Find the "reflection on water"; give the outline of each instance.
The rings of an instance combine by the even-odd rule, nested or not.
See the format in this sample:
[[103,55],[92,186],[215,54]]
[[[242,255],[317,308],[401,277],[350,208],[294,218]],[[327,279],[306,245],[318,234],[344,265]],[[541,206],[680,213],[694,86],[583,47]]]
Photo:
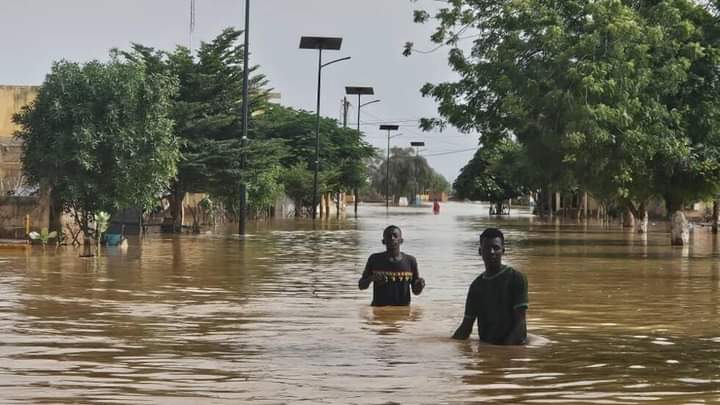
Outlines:
[[[705,230],[696,230],[691,246],[685,249],[670,248],[663,224],[656,224],[645,237],[614,227],[541,220],[522,213],[508,218],[488,218],[486,206],[449,203],[437,217],[428,209],[393,209],[387,218],[383,207],[361,206],[360,218],[319,223],[284,221],[260,224],[245,241],[221,235],[167,237],[155,236],[132,241],[126,251],[107,249],[96,259],[78,259],[75,249],[0,250],[0,397],[3,403],[163,403],[167,404],[224,403],[388,403],[488,402],[509,403],[708,403],[720,398],[720,241]],[[476,332],[471,340],[460,342],[447,338],[461,320],[467,287],[482,269],[477,254],[477,234],[487,225],[501,226],[508,238],[506,261],[528,275],[530,286],[529,332],[548,338],[553,343],[529,347],[497,347],[478,344]],[[404,228],[404,250],[416,256],[428,288],[407,307],[370,308],[371,290],[357,291],[357,282],[369,253],[381,250],[381,231],[391,222]]]
[[368,327],[364,329],[372,331],[380,335],[389,335],[398,334],[403,332],[403,326],[409,323],[417,321],[422,318],[422,307],[412,306],[387,306],[385,307],[369,307],[363,310],[365,319]]

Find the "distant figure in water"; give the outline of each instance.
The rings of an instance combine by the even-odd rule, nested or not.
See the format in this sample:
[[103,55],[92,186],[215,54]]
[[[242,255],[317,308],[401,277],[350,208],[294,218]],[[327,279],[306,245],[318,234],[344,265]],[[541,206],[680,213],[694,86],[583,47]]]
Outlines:
[[437,199],[434,199],[433,202],[433,214],[437,215],[438,214],[440,213],[440,205]]
[[464,318],[462,322],[451,338],[463,340],[468,338],[472,331],[473,323],[477,320],[479,338],[482,342],[499,345],[523,345],[527,343],[526,310],[528,306],[528,285],[526,276],[522,273],[502,264],[502,256],[504,252],[504,234],[497,228],[488,228],[480,236],[480,244],[479,251],[485,266],[485,271],[474,280],[469,289],[466,302]]
[[369,257],[364,271],[358,283],[359,290],[364,290],[368,288],[371,282],[374,284],[372,306],[385,306],[389,305],[400,306],[408,306],[411,300],[410,290],[416,295],[420,295],[425,285],[424,279],[419,276],[417,264],[415,257],[401,252],[400,247],[403,241],[401,228],[391,225],[384,229],[382,242],[386,248],[386,252],[374,253]]

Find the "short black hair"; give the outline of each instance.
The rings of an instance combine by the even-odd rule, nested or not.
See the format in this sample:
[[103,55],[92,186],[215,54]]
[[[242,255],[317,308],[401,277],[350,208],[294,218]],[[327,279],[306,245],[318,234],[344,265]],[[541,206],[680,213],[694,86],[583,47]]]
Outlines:
[[386,234],[387,234],[394,229],[397,229],[400,233],[402,236],[402,231],[399,226],[393,225],[388,225],[383,231],[383,238],[384,238]]
[[500,238],[504,244],[505,241],[503,233],[499,229],[495,228],[486,228],[480,235],[480,241],[482,244],[482,240],[485,239]]

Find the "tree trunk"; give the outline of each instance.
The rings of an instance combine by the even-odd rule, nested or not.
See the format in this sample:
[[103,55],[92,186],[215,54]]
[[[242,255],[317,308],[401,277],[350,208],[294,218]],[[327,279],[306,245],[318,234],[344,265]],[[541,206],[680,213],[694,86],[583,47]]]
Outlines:
[[358,211],[358,207],[359,193],[357,188],[355,188],[354,191],[354,213],[355,217],[357,217]]
[[183,203],[185,192],[181,191],[178,185],[176,185],[173,190],[172,194],[170,198],[170,213],[173,219],[173,232],[178,233],[182,231],[182,226],[184,222],[184,214]]
[[676,246],[686,246],[689,242],[689,225],[687,219],[685,215],[681,210],[673,211],[671,223],[671,245]]
[[561,193],[559,192],[555,192],[555,202],[554,213],[558,213],[561,209],[562,206],[561,201]]
[[720,224],[720,200],[714,200],[713,203],[712,225],[712,233],[717,235],[718,231],[718,227]]
[[635,216],[634,216],[632,211],[630,208],[626,208],[623,217],[623,227],[626,228],[631,228],[635,227]]
[[586,221],[588,218],[588,194],[589,193],[585,192],[583,194],[583,216]]
[[340,206],[341,208],[340,200],[341,194],[342,193],[338,192],[336,194],[336,218],[339,219],[340,217]]
[[551,218],[553,214],[553,195],[550,187],[548,187],[547,192],[547,208],[548,214]]
[[49,231],[57,231],[59,237],[63,234],[62,223],[63,208],[61,202],[57,196],[57,194],[54,189],[50,188],[49,193]]
[[583,200],[584,195],[580,195],[579,197],[576,214],[576,220],[578,221],[580,220],[582,216],[582,212]]
[[331,195],[330,193],[326,193],[325,196],[325,206],[326,204],[325,217],[328,218],[329,218],[330,210]]
[[637,220],[636,223],[636,231],[641,234],[646,234],[648,229],[648,214],[646,204],[643,200],[639,205],[637,210],[633,212],[633,213]]
[[82,226],[83,238],[83,251],[80,257],[93,257],[92,248],[92,240],[90,236],[89,221],[88,214],[85,212],[83,212]]
[[324,213],[323,208],[323,195],[321,192],[319,195],[319,199],[318,203],[317,212],[318,218],[322,219]]

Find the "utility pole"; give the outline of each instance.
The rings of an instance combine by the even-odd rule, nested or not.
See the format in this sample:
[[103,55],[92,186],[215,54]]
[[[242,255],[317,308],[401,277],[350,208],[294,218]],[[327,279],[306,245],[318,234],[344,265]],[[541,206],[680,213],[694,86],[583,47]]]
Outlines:
[[[381,101],[378,99],[365,103],[361,103],[361,95],[374,95],[374,88],[366,86],[346,86],[346,94],[351,95],[357,95],[358,100],[357,103],[357,128],[358,140],[361,136],[360,125],[360,114],[362,107],[371,104],[376,103]],[[353,191],[354,193],[354,214],[357,219],[358,208],[359,194],[357,187],[356,186]]]
[[415,168],[415,195],[413,199],[416,206],[420,205],[420,199],[419,192],[420,194],[419,176],[418,172],[419,162],[419,147],[425,146],[425,143],[422,141],[414,141],[409,144],[416,149]]
[[387,130],[387,147],[386,170],[386,179],[385,177],[386,187],[385,197],[386,205],[386,213],[389,212],[389,195],[390,173],[389,169],[390,165],[390,141],[391,137],[390,132],[393,131],[397,131],[400,127],[397,125],[380,125],[379,130]]
[[314,169],[312,215],[314,221],[317,217],[318,191],[318,174],[320,167],[319,153],[320,141],[320,104],[321,90],[322,68],[335,63],[351,59],[351,57],[345,57],[337,59],[324,63],[322,61],[322,50],[340,50],[343,38],[333,37],[316,37],[302,36],[300,43],[300,49],[318,49],[318,55],[317,93],[316,112],[316,120],[315,153]]
[[189,33],[189,37],[188,48],[192,53],[193,45],[193,35],[195,27],[196,20],[195,11],[195,0],[190,0],[190,14]]
[[[342,101],[343,113],[343,128],[347,128],[347,123],[348,111],[349,103],[345,95]],[[336,194],[336,218],[339,219],[340,217],[340,210],[341,204],[340,200],[341,196],[340,190]]]
[[346,96],[345,95],[342,101],[343,109],[343,128],[347,128],[347,123],[348,113],[349,103]]
[[245,0],[245,17],[244,40],[243,81],[243,101],[242,112],[243,118],[242,127],[241,150],[241,160],[240,164],[241,170],[241,179],[239,192],[240,196],[239,221],[239,226],[238,230],[241,237],[245,235],[246,229],[247,206],[246,195],[247,194],[244,170],[246,165],[246,148],[248,128],[249,110],[249,41],[249,24],[250,0]]

